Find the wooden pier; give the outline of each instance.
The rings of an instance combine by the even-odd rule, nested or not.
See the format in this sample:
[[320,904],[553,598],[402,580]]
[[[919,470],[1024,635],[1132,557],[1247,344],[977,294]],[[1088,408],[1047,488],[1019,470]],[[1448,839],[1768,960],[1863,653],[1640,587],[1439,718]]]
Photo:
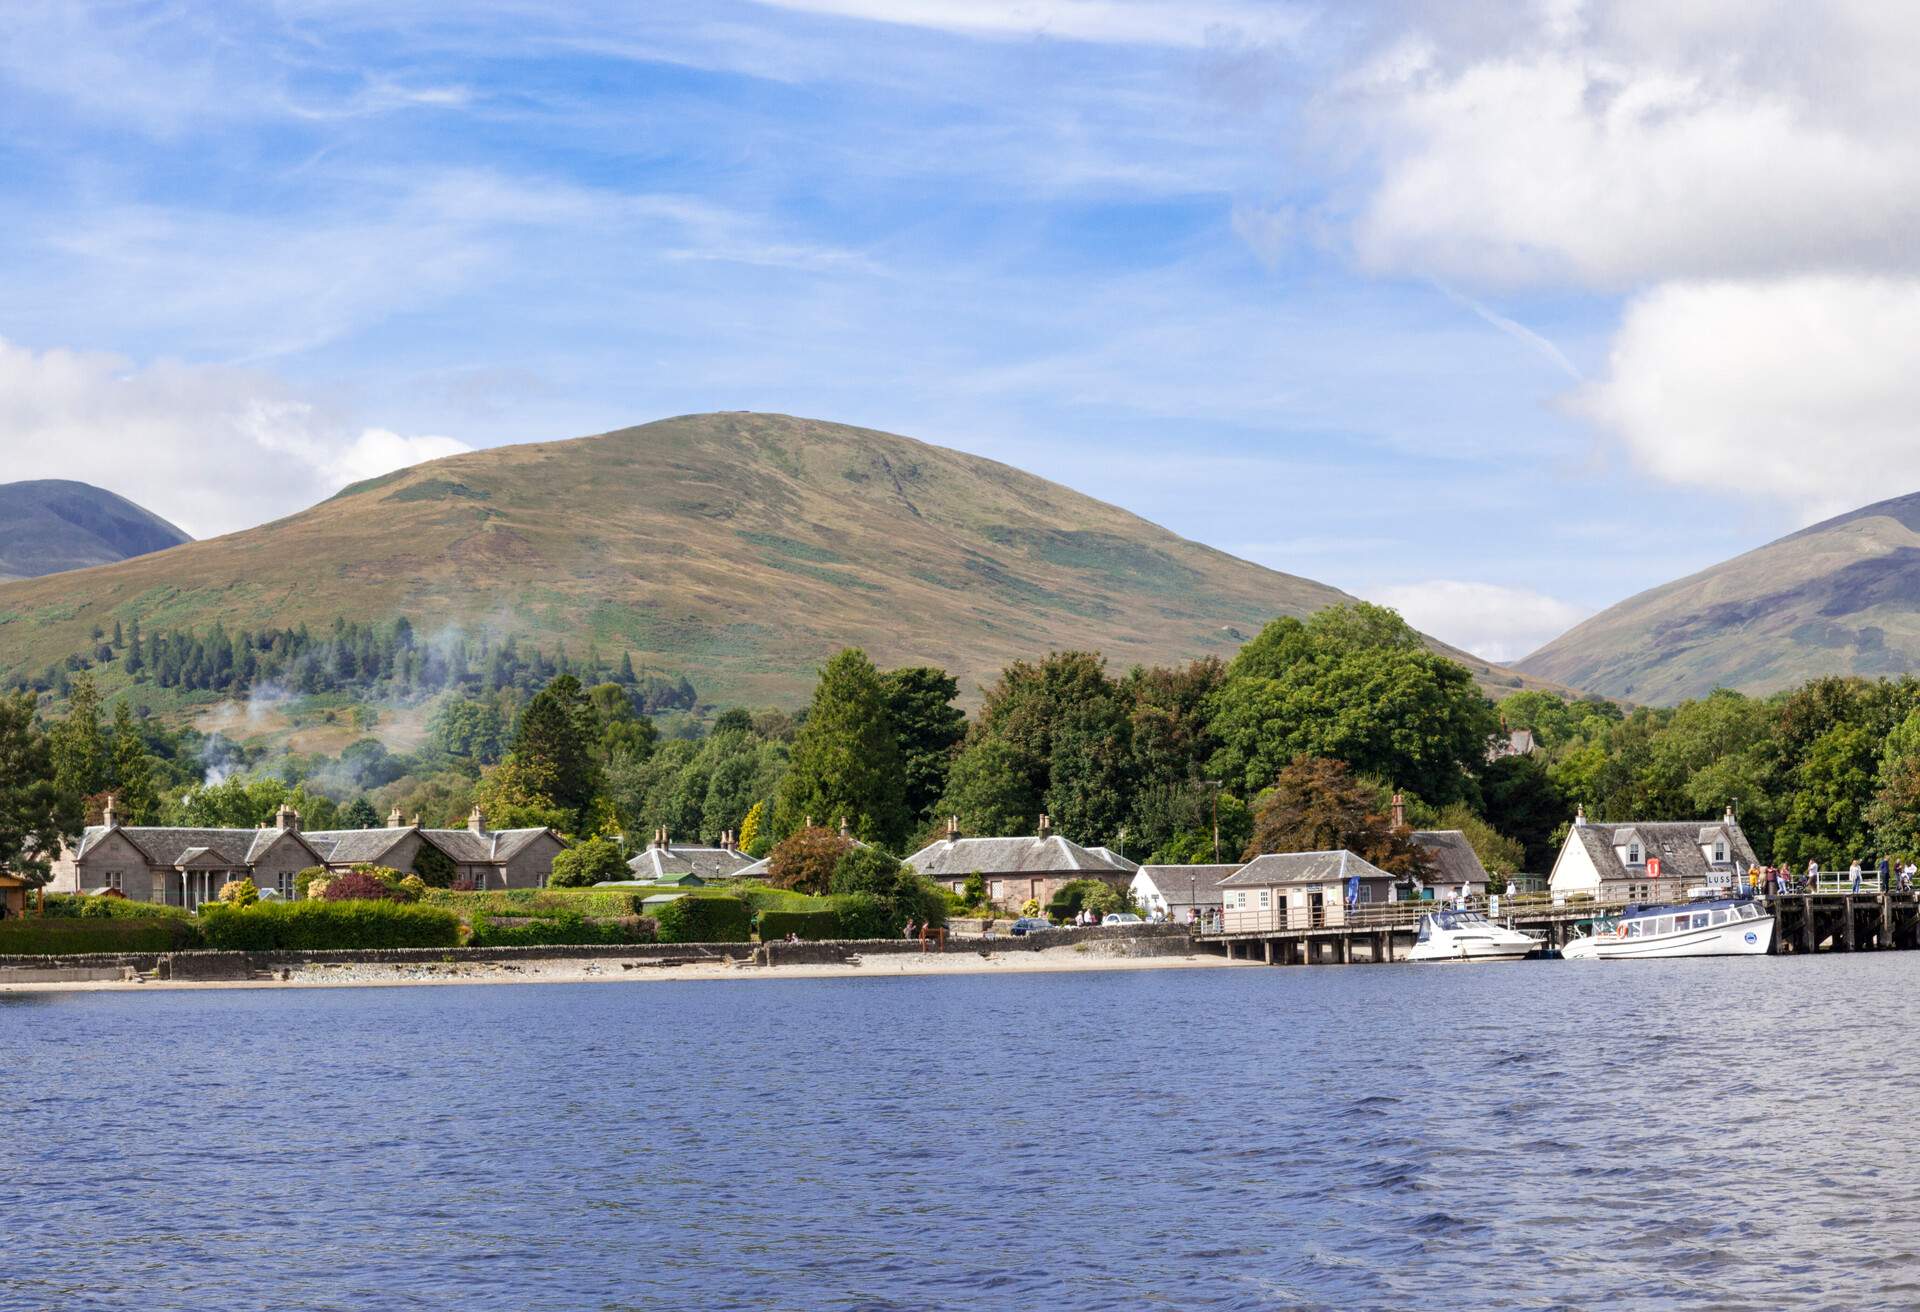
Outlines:
[[[1342,923],[1306,923],[1277,914],[1261,922],[1243,916],[1233,927],[1192,932],[1195,945],[1219,951],[1231,959],[1260,961],[1274,965],[1350,964],[1404,961],[1416,941],[1420,917],[1452,905],[1432,902],[1406,902],[1362,907],[1329,917]],[[1920,948],[1920,896],[1914,893],[1826,891],[1767,896],[1759,899],[1776,917],[1772,954],[1799,954],[1823,951],[1905,950]],[[1619,913],[1625,903],[1585,900],[1555,906],[1543,898],[1506,904],[1493,919],[1504,926],[1539,936],[1548,947],[1563,947],[1584,923]],[[1478,898],[1470,909],[1488,914],[1487,902]]]

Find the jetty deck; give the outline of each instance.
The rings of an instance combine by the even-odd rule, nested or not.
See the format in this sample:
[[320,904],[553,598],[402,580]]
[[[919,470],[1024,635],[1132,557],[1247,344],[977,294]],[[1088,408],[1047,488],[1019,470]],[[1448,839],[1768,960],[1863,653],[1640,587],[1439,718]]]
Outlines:
[[[1296,910],[1230,914],[1219,927],[1191,931],[1195,943],[1234,959],[1261,960],[1274,965],[1384,963],[1404,960],[1415,944],[1420,916],[1455,904],[1410,901],[1317,911],[1310,917]],[[1800,954],[1824,951],[1912,950],[1920,947],[1920,893],[1829,889],[1820,891],[1765,895],[1758,900],[1776,916],[1772,954]],[[1556,905],[1549,898],[1504,900],[1494,915],[1486,899],[1473,899],[1471,908],[1508,927],[1539,936],[1548,947],[1560,948],[1586,924],[1624,909],[1625,900],[1583,899]]]

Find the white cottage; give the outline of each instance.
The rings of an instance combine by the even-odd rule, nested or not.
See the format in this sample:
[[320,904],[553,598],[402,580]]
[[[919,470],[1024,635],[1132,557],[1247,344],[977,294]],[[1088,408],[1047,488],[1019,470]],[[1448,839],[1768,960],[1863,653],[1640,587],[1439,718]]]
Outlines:
[[1550,879],[1550,890],[1557,895],[1586,895],[1644,901],[1680,896],[1690,887],[1730,881],[1757,861],[1754,853],[1730,806],[1720,821],[1590,823],[1581,808],[1557,858]]

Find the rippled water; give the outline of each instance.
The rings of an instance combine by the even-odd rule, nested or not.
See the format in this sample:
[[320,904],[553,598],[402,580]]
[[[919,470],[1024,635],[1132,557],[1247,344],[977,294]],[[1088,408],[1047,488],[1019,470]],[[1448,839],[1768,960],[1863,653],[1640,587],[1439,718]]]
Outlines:
[[1897,953],[1816,959],[1157,972],[879,980],[43,995],[0,999],[1,1308],[723,1308],[1900,1307],[1920,1304],[1920,1138],[1913,1022],[1920,955]]

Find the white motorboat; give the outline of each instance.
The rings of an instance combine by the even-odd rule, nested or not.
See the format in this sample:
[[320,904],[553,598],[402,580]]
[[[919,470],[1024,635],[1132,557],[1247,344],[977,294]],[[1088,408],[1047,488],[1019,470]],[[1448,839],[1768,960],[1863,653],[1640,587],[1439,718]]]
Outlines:
[[1449,962],[1521,959],[1541,947],[1541,943],[1529,935],[1498,925],[1477,912],[1461,910],[1442,910],[1421,916],[1416,944],[1406,959],[1411,962]]
[[1628,907],[1610,927],[1596,926],[1593,933],[1572,939],[1562,950],[1564,960],[1592,960],[1759,955],[1768,953],[1774,928],[1774,917],[1750,900],[1721,899],[1707,902]]

